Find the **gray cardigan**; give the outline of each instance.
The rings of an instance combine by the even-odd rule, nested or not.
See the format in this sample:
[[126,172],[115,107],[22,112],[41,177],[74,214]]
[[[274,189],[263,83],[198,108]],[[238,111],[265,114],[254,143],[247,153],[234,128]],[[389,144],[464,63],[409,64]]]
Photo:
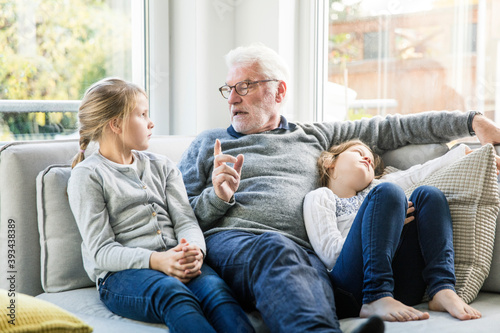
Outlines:
[[177,245],[181,238],[186,238],[189,243],[198,245],[202,251],[206,252],[204,239],[187,197],[181,174],[173,162],[164,157],[150,153],[134,151],[137,170],[130,166],[113,163],[96,152],[77,165],[72,171],[68,186],[69,203],[83,239],[82,250],[84,266],[90,278],[95,281],[105,276],[108,271],[118,271],[135,268],[149,268],[150,255],[154,251],[164,251]]
[[[469,113],[456,112],[429,112],[408,116],[392,115],[354,121],[308,124],[290,124],[271,131],[249,135],[236,134],[232,128],[208,130],[198,135],[182,158],[178,166],[183,175],[189,199],[202,229],[206,236],[225,230],[241,230],[254,233],[277,232],[285,235],[303,246],[310,247],[304,224],[302,211],[303,201],[306,194],[318,187],[318,174],[316,163],[320,153],[333,145],[358,137],[379,153],[409,144],[436,143],[448,142],[453,139],[470,135],[467,123]],[[235,156],[241,153],[245,156],[240,185],[231,202],[227,203],[216,196],[211,180],[215,139],[220,139],[223,153]]]

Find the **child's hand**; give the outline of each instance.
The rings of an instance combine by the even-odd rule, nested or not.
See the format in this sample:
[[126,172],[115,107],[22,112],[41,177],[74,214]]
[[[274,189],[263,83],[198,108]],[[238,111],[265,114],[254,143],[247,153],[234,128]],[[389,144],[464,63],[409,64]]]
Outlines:
[[184,240],[175,247],[164,252],[153,252],[150,258],[150,268],[160,271],[179,280],[184,283],[188,282],[193,278],[201,274],[200,268],[203,260],[203,256],[200,249],[195,246],[191,246]]
[[201,274],[200,270],[203,263],[203,254],[200,248],[196,245],[190,245],[183,237],[179,244],[184,255],[184,257],[179,260],[179,264],[183,265],[185,269],[186,277],[191,279]]
[[412,202],[410,201],[408,201],[408,205],[407,216],[405,219],[404,224],[407,225],[405,224],[409,223],[414,220],[415,216],[414,218],[413,214],[415,211],[415,207],[414,207]]

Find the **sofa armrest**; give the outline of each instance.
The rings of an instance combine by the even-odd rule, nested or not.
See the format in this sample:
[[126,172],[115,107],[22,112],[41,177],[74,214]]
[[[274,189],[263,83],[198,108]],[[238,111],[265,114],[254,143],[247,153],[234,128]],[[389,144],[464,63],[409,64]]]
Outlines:
[[[1,147],[0,152],[0,244],[7,244],[8,236],[15,241],[13,250],[15,251],[13,261],[9,263],[6,254],[0,255],[0,288],[9,289],[10,283],[6,277],[14,277],[16,291],[30,295],[36,295],[42,292],[40,273],[40,244],[37,220],[36,199],[36,178],[38,173],[50,165],[59,163],[64,164],[70,161],[78,149],[78,140],[73,140],[55,141],[14,142]],[[2,248],[2,253],[6,253],[6,248]],[[9,226],[12,232],[8,235]]]

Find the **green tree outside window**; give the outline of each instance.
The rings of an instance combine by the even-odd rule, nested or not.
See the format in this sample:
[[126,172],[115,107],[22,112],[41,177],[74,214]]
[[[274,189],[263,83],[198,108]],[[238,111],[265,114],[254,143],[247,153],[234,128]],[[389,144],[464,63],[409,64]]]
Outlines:
[[[130,1],[86,0],[0,0],[0,100],[80,100],[88,85],[106,76],[119,75],[126,79],[131,77],[131,38],[126,38],[131,35]],[[0,114],[0,141],[39,135],[47,137],[76,131],[77,114],[73,112],[45,112],[27,113],[5,112]]]

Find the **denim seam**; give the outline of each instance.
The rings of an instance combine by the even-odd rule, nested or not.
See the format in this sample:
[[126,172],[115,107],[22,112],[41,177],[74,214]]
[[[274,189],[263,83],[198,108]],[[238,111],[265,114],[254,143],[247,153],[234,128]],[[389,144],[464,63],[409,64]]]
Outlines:
[[[371,213],[369,226],[370,238],[369,256],[370,260],[371,261],[373,257],[373,247],[374,249],[373,242],[373,223],[371,223],[373,219],[373,215],[374,213],[372,209]],[[373,277],[372,264],[369,264],[368,267],[367,272],[371,280]],[[368,297],[364,291],[363,292],[363,299]],[[363,289],[365,289],[366,285],[366,281],[363,281]],[[378,196],[375,196],[375,198],[378,202]],[[373,206],[377,208],[377,205]]]
[[444,283],[446,284],[441,284],[431,290],[428,291],[428,295],[431,300],[439,291],[446,289],[449,289],[455,291],[454,285],[449,283]]
[[375,301],[384,297],[389,297],[394,298],[393,294],[389,292],[383,292],[379,293],[370,295],[363,296],[363,300],[362,302],[363,304],[367,304]]
[[114,297],[125,300],[125,299],[136,300],[140,300],[142,301],[147,300],[146,303],[150,303],[152,299],[151,297],[141,296],[133,296],[120,294],[112,291],[106,288],[103,288],[102,292],[105,293],[111,294]]

